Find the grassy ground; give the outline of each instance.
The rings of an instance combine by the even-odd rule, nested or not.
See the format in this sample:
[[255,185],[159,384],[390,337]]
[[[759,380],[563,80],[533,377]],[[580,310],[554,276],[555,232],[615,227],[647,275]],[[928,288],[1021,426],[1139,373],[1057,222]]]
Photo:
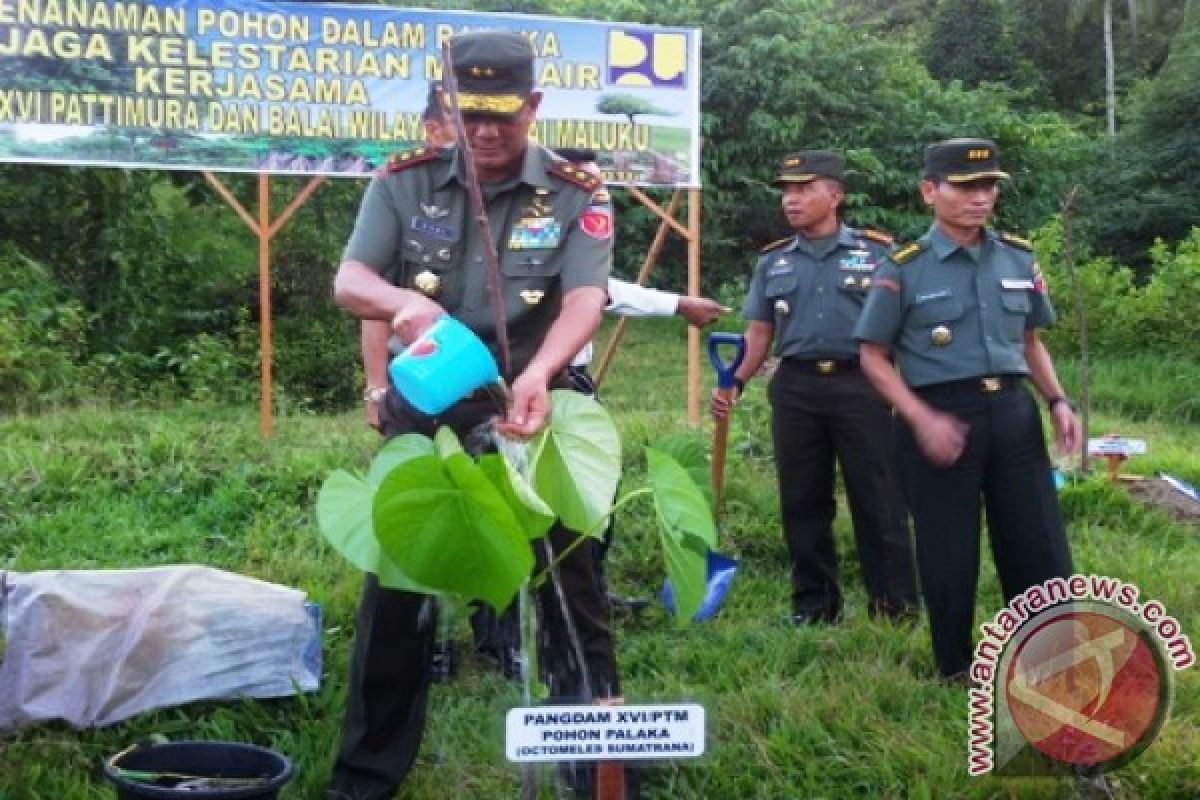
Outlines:
[[[377,441],[356,412],[338,416],[285,416],[271,441],[261,442],[253,408],[188,407],[165,410],[80,410],[0,420],[0,565],[18,571],[203,563],[303,589],[325,608],[325,676],[320,692],[292,699],[198,704],[143,715],[105,730],[77,731],[54,724],[0,737],[0,799],[79,800],[112,796],[97,770],[98,760],[156,731],[175,738],[216,738],[258,742],[289,754],[299,769],[283,798],[318,799],[333,756],[343,703],[347,653],[360,578],[318,539],[313,518],[314,493],[331,468],[367,465]],[[619,655],[629,701],[697,701],[708,708],[708,752],[701,760],[658,764],[644,771],[645,795],[652,798],[836,798],[1069,797],[1071,784],[1054,780],[976,779],[966,776],[966,692],[933,682],[927,628],[900,629],[868,620],[844,506],[837,522],[848,607],[844,625],[798,632],[781,623],[787,608],[785,552],[779,536],[765,401],[760,380],[752,384],[733,424],[722,540],[744,564],[720,618],[680,632],[657,610],[619,625]],[[1096,477],[1063,492],[1077,569],[1122,577],[1161,601],[1200,645],[1200,530],[1137,504]],[[469,659],[452,683],[436,686],[421,761],[400,796],[411,798],[498,798],[515,796],[520,776],[503,758],[503,713],[519,701],[518,690]],[[1200,371],[1193,364],[1151,361],[1095,364],[1093,432],[1147,437],[1151,453],[1127,468],[1145,474],[1159,468],[1200,484]],[[641,447],[665,434],[684,431],[684,333],[676,321],[634,322],[603,394],[623,433],[628,481],[639,480]],[[1118,797],[1179,798],[1200,795],[1200,680],[1195,669],[1178,675],[1172,719],[1150,750],[1114,775]],[[634,507],[621,517],[610,572],[617,591],[650,595],[662,580],[647,507]],[[991,563],[984,565],[976,619],[991,617],[1001,602]],[[456,633],[463,650],[469,637],[461,620]]]

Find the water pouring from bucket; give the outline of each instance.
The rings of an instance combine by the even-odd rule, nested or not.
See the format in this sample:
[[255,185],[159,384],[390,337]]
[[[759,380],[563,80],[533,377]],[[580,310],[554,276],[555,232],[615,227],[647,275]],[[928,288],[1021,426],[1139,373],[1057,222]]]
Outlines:
[[391,381],[403,397],[418,411],[427,415],[439,414],[479,389],[486,388],[495,397],[503,397],[505,392],[497,363],[488,348],[471,329],[452,316],[442,315],[401,353],[394,357],[389,367]]

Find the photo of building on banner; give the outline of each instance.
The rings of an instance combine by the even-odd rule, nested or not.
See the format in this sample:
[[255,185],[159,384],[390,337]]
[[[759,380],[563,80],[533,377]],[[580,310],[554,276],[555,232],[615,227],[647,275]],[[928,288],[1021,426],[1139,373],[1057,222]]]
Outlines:
[[698,188],[699,30],[528,16],[451,12],[369,6],[191,0],[137,3],[120,0],[43,0],[0,4],[0,161],[289,174],[364,175],[383,164],[389,154],[423,143],[421,116],[430,82],[441,79],[441,44],[453,34],[467,29],[504,28],[529,36],[537,55],[536,78],[545,99],[531,136],[546,147],[594,149],[608,183]]

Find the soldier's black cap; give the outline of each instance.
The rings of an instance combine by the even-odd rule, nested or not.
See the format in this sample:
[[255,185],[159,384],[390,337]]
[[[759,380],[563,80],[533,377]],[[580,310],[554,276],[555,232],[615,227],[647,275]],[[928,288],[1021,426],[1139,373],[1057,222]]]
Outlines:
[[422,119],[425,120],[436,118],[440,119],[444,109],[442,97],[443,93],[442,85],[440,81],[430,81],[428,85],[428,93],[425,107],[422,113]]
[[971,138],[954,138],[927,145],[924,154],[924,174],[927,178],[944,180],[950,183],[961,183],[988,178],[1010,178],[1009,174],[999,169],[999,152],[995,143],[989,139]]
[[[457,81],[459,106],[463,113],[484,114],[510,118],[519,111],[533,90],[535,53],[529,38],[512,31],[474,31],[456,35],[449,40],[450,55],[454,65],[454,74]],[[449,108],[449,99],[444,96],[444,102]]]
[[596,161],[597,156],[596,151],[592,149],[576,148],[555,148],[554,153],[570,162],[579,164]]
[[807,150],[789,154],[783,158],[779,175],[771,182],[777,186],[792,183],[807,183],[819,178],[828,178],[841,181],[844,175],[845,160],[840,154],[829,150]]

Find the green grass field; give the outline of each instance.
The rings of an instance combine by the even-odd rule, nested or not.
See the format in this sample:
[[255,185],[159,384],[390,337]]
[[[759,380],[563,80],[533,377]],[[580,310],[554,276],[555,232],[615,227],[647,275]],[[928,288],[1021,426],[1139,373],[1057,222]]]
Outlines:
[[[256,408],[192,406],[154,409],[80,409],[0,420],[0,565],[16,571],[202,563],[303,589],[325,610],[324,683],[315,694],[283,700],[203,703],[150,713],[104,730],[76,731],[56,724],[0,735],[0,798],[7,800],[77,800],[112,797],[97,762],[149,734],[259,742],[288,754],[298,769],[283,798],[320,799],[337,741],[352,624],[360,577],[318,538],[313,513],[316,492],[330,469],[366,466],[378,442],[357,410],[336,416],[297,415],[278,418],[275,437],[261,441]],[[776,519],[776,497],[762,381],[753,382],[733,422],[722,542],[743,564],[720,618],[680,632],[658,608],[618,625],[619,654],[628,702],[699,701],[708,709],[708,753],[697,761],[659,762],[643,771],[644,796],[664,800],[824,798],[1061,798],[1076,791],[1068,780],[971,778],[966,773],[967,691],[935,682],[925,624],[907,630],[868,620],[844,506],[836,522],[847,598],[846,622],[835,628],[796,630],[782,624],[788,607],[785,554]],[[1063,492],[1077,570],[1117,576],[1140,586],[1144,598],[1158,598],[1200,645],[1200,529],[1134,502],[1098,475]],[[516,796],[520,772],[503,758],[503,714],[520,701],[518,688],[467,658],[452,682],[435,686],[422,756],[401,798],[500,798]],[[1145,475],[1159,468],[1200,484],[1200,368],[1149,360],[1093,364],[1093,432],[1147,437],[1151,452],[1126,467]],[[639,483],[642,447],[669,433],[686,433],[684,327],[678,320],[634,321],[602,393],[623,434],[627,481]],[[1200,678],[1194,669],[1177,674],[1173,714],[1159,740],[1143,755],[1111,776],[1118,798],[1200,797]],[[610,571],[615,590],[630,594],[656,593],[662,572],[648,505],[635,505],[621,515]],[[1000,608],[1000,591],[986,558],[978,598],[977,622]],[[459,613],[459,650],[469,647],[467,626]],[[708,427],[692,433],[707,446]]]

